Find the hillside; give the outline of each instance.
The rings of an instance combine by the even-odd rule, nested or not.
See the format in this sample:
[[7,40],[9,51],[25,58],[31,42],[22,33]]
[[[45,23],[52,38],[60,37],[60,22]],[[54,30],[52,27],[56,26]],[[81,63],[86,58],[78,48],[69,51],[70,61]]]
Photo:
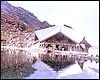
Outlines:
[[17,19],[13,16],[8,15],[7,13],[1,12],[1,45],[12,46],[22,47],[23,45],[23,47],[28,45],[28,42],[31,42],[29,41],[33,42],[30,40],[33,40],[34,43],[34,37],[35,35],[33,33],[35,29],[31,26],[28,25]]
[[41,22],[35,15],[27,10],[23,9],[25,8],[17,7],[13,6],[6,1],[1,1],[1,12],[4,12],[11,15],[16,17],[16,18],[29,25],[35,28],[36,29],[41,29],[46,28],[51,26],[53,25],[51,25],[46,21]]

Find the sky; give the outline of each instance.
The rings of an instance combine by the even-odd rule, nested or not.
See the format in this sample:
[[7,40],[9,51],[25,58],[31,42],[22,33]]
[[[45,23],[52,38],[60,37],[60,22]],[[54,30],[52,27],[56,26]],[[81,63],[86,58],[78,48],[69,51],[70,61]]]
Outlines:
[[[63,25],[65,24],[70,26],[77,30],[82,32],[86,38],[86,39],[91,45],[95,46],[99,46],[99,1],[7,1],[11,4],[17,7],[18,6],[19,6],[29,11],[35,15],[40,21],[46,21],[50,24],[55,25]],[[81,34],[78,34],[78,36],[81,36]]]

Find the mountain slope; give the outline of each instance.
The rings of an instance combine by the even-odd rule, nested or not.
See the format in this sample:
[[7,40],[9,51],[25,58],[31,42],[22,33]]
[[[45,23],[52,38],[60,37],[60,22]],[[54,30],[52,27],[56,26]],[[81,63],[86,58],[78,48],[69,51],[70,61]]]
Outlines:
[[29,25],[34,27],[36,29],[41,29],[46,28],[51,26],[53,25],[51,25],[46,21],[41,22],[35,15],[28,11],[20,7],[17,7],[13,6],[6,1],[1,1],[1,12],[4,12],[11,15],[16,17],[18,19]]

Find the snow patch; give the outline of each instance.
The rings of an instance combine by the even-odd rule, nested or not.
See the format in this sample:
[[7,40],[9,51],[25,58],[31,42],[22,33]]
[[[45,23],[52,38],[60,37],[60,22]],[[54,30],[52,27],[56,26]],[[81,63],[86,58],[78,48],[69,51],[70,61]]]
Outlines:
[[58,72],[58,77],[61,77],[66,76],[66,77],[71,75],[76,74],[82,73],[82,69],[80,67],[78,63],[77,63],[75,64],[74,64]]

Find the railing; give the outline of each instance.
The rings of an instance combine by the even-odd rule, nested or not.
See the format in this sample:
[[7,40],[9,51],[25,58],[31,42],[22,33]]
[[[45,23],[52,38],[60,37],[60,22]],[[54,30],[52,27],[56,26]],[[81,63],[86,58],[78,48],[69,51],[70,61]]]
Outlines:
[[63,44],[59,43],[40,43],[40,47],[44,47],[42,48],[47,47],[48,44],[52,45],[54,49],[55,48],[56,50],[56,45],[60,45],[62,48],[60,49],[64,51],[64,49],[65,47],[63,46],[67,46],[67,51],[76,51],[85,52],[81,50],[83,49],[80,47],[80,45],[75,44],[77,45],[73,44],[69,44],[61,43]]

